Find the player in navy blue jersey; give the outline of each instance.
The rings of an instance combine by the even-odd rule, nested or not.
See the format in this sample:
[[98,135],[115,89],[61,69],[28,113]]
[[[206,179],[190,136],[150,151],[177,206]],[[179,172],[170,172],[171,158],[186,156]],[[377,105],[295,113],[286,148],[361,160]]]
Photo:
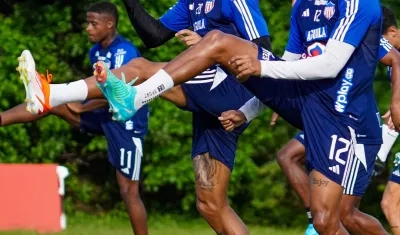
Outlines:
[[[195,76],[189,81],[164,93],[163,98],[193,113],[193,145],[192,154],[196,177],[197,207],[202,215],[216,232],[227,234],[239,233],[244,234],[248,233],[246,226],[230,207],[227,200],[227,189],[230,176],[234,163],[236,144],[239,136],[248,124],[244,125],[235,132],[229,133],[224,130],[218,119],[219,114],[228,109],[240,107],[253,96],[238,83],[236,79],[217,66],[209,66],[200,76]],[[211,0],[193,1],[181,0],[158,20],[151,17],[141,6],[138,1],[124,1],[132,23],[148,48],[158,46],[172,38],[175,34],[190,47],[192,42],[188,38],[202,36],[213,29],[219,29],[226,33],[238,36],[270,49],[269,33],[266,24],[258,5],[258,0],[243,0],[233,1]],[[73,92],[66,86],[64,92],[68,97],[52,92],[54,84],[45,84],[41,87],[32,87],[29,91],[39,97],[44,97],[50,101],[50,105],[43,107],[39,99],[34,99],[31,103],[33,114],[39,110],[45,111],[55,105],[84,98],[91,99],[97,97],[103,97],[97,86],[95,78],[85,80],[85,92]],[[154,63],[141,59],[131,60],[128,66],[123,66],[113,71],[120,76],[122,71],[129,82],[137,76],[136,84],[152,75],[166,64]],[[111,104],[111,109],[116,110],[123,107]],[[227,102],[214,102],[225,98]],[[195,32],[189,31],[190,26]],[[106,63],[99,62],[103,67]],[[106,98],[109,93],[105,92]],[[103,89],[102,85],[98,86]]]
[[[400,186],[400,156],[396,153],[394,161],[394,166],[386,188],[384,192],[383,197],[381,204],[384,213],[390,225],[390,227],[394,235],[399,235],[400,233]],[[400,31],[397,22],[396,17],[393,11],[387,8],[383,8],[384,19],[383,22],[383,29],[382,31],[385,37],[395,49],[400,50]],[[389,152],[398,135],[398,133],[390,129],[392,123],[390,119],[386,122],[388,126],[386,132],[391,135],[386,135],[383,132],[383,140],[384,142],[378,155],[379,159],[384,163]],[[388,67],[388,74],[390,78],[399,74],[399,69],[394,74],[392,67]],[[387,143],[385,145],[385,139]]]
[[[34,115],[25,110],[25,106],[34,109],[30,104],[22,104],[0,114],[2,126],[34,121],[51,114],[59,116],[84,132],[92,134],[100,134],[106,137],[108,145],[108,160],[116,170],[116,176],[120,189],[121,195],[125,203],[135,235],[148,235],[147,222],[147,213],[139,194],[139,184],[143,151],[143,143],[148,127],[148,105],[139,111],[139,115],[123,123],[111,120],[108,104],[103,98],[99,100],[89,100],[82,103],[70,103],[54,107],[51,111],[40,115]],[[118,11],[114,4],[106,2],[98,2],[89,6],[87,10],[87,31],[90,42],[94,43],[89,54],[91,65],[101,60],[110,68],[117,68],[134,58],[140,57],[140,53],[134,45],[117,33]],[[27,79],[23,70],[35,65],[28,50],[21,55],[20,67],[21,77]],[[74,82],[76,91],[80,90],[87,85]],[[58,85],[56,92],[65,95],[63,85]],[[41,75],[39,82],[47,82],[45,77]],[[43,106],[50,105],[47,100],[43,100]],[[46,79],[52,79],[49,74]]]
[[[243,84],[264,103],[293,125],[305,130],[307,161],[310,170],[311,194],[311,211],[314,217],[314,226],[320,234],[348,234],[340,222],[338,207],[345,189],[345,193],[362,196],[369,181],[375,158],[382,142],[380,122],[372,87],[372,81],[377,63],[381,26],[381,9],[378,1],[357,0],[307,1],[303,0],[295,3],[292,15],[291,34],[287,49],[287,58],[291,57],[297,61],[280,61],[270,52],[251,43],[230,35],[215,31],[210,32],[198,43],[174,59],[144,83],[134,87],[126,86],[110,96],[126,95],[122,101],[112,98],[108,100],[125,108],[116,110],[116,116],[122,120],[134,114],[140,106],[150,101],[172,87],[188,80],[210,66],[217,63],[234,72],[239,79],[247,80]],[[400,127],[399,81],[392,81],[394,86],[391,105],[391,112],[394,125]],[[111,80],[108,84],[117,85],[119,80],[107,73],[106,82]],[[298,60],[305,50],[310,58]],[[105,73],[102,67],[96,73]],[[98,79],[104,83],[104,74]],[[269,78],[248,77],[260,76]]]

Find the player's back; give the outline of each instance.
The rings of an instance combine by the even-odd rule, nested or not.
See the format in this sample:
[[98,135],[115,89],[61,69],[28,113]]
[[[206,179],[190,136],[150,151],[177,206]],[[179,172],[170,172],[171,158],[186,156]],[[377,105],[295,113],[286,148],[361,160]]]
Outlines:
[[[140,54],[136,47],[129,41],[120,35],[117,35],[111,44],[105,48],[101,48],[100,44],[95,44],[90,51],[90,60],[92,65],[98,61],[103,61],[111,69],[119,68],[121,66],[127,63],[132,59],[140,56]],[[123,123],[112,121],[112,114],[108,111],[109,107],[102,108],[92,111],[94,113],[99,117],[104,131],[117,136],[119,131],[131,131],[138,136],[143,136],[147,133],[148,121],[148,104],[139,109],[136,115],[130,120],[125,123]]]
[[379,42],[381,35],[381,8],[378,0],[318,0],[312,1],[302,0],[295,4],[296,11],[295,16],[302,36],[303,52],[308,56],[314,56],[322,54],[325,50],[326,42],[330,39],[353,45],[356,49],[342,70],[335,79],[330,79],[310,81],[305,84],[308,101],[307,109],[319,109],[322,104],[324,110],[330,110],[333,115],[341,118],[340,120],[359,130],[363,124],[370,127],[368,133],[357,133],[360,138],[366,137],[373,142],[379,142],[380,136],[375,133],[380,133],[379,124],[379,115],[373,91],[373,80],[378,60]]

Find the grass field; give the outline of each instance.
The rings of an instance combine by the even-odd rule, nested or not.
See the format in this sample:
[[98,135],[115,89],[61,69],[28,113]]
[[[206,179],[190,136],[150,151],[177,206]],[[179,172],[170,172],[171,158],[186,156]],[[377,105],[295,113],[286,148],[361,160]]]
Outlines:
[[[70,218],[67,229],[61,233],[55,233],[58,235],[123,235],[132,234],[129,222],[128,220],[108,218],[109,217],[88,217],[86,216],[82,217],[80,216],[76,218]],[[159,218],[151,218],[149,223],[150,231],[150,235],[216,235],[203,220],[195,220],[187,221],[184,219],[174,219],[166,217],[161,217]],[[291,230],[287,229],[283,230],[274,228],[269,228],[257,226],[249,226],[250,234],[255,235],[299,235],[304,233],[304,230],[295,229]],[[19,231],[17,232],[0,232],[1,235],[30,235],[39,234],[36,232],[27,232]]]

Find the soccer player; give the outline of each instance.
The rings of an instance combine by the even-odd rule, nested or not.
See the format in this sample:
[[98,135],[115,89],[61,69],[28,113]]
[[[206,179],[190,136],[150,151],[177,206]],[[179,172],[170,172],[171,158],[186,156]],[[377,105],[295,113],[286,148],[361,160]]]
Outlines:
[[[307,214],[309,221],[309,225],[306,231],[306,235],[312,234],[312,217],[310,211],[310,191],[308,185],[308,174],[303,167],[306,160],[305,157],[306,152],[304,138],[304,132],[301,131],[286,145],[279,151],[277,159],[279,164],[287,177],[291,185],[303,202],[307,210]],[[360,212],[357,208],[361,200],[361,196],[349,194],[342,196],[341,204],[341,221],[347,230],[356,234],[380,234],[384,232],[375,229],[374,223],[370,223],[371,218],[367,215]],[[398,69],[400,68],[400,55],[389,43],[386,39],[381,39],[379,58],[382,63],[390,66],[392,65]],[[225,117],[231,113],[236,117],[231,116],[232,124],[226,125],[228,132],[236,125],[240,125],[246,121],[251,121],[253,117],[245,114],[232,111],[233,112],[224,112]],[[389,39],[389,28],[393,26],[393,13],[390,9],[383,7],[383,13],[384,17],[383,26],[383,37]],[[389,139],[385,135],[387,132],[383,131],[383,139]],[[380,148],[384,148],[388,145],[384,142]],[[393,132],[390,127],[386,127],[389,131]],[[394,207],[390,206],[384,206],[388,209]],[[246,108],[241,109],[246,111]]]
[[[227,188],[234,161],[237,140],[241,132],[246,128],[247,124],[233,133],[225,132],[218,119],[221,112],[234,107],[239,108],[253,96],[232,77],[227,75],[221,68],[213,66],[203,69],[204,73],[195,77],[188,82],[163,93],[162,98],[172,102],[178,106],[193,112],[193,145],[192,154],[196,180],[197,209],[217,233],[228,234],[248,234],[247,228],[229,205],[227,199]],[[203,36],[209,31],[216,28],[228,33],[242,37],[270,49],[269,35],[266,23],[258,6],[258,0],[233,1],[206,1],[196,2],[181,0],[158,20],[154,19],[146,13],[137,1],[124,1],[133,24],[146,45],[150,47],[160,46],[176,34],[190,47],[197,34],[185,29],[192,26],[198,35]],[[29,82],[26,83],[28,94],[37,94],[39,98],[45,96],[41,103],[39,99],[34,98],[31,104],[33,113],[44,112],[57,105],[67,102],[103,97],[101,92],[98,88],[94,77],[85,80],[85,91],[75,89],[76,84],[61,84],[55,85],[46,83],[40,88],[35,86],[35,80],[39,79],[32,74]],[[119,76],[123,72],[129,81],[136,76],[140,78],[135,82],[139,83],[144,79],[148,78],[165,65],[161,63],[154,63],[141,59],[135,59],[126,65],[112,71]],[[55,86],[59,86],[64,89],[65,95],[60,95],[52,91]],[[116,111],[123,106],[111,104],[111,108]],[[224,102],[215,102],[215,100],[229,99]],[[113,99],[106,91],[105,96]],[[113,87],[117,90],[125,88],[121,87]],[[46,105],[42,105],[44,101]]]
[[[390,227],[394,235],[399,235],[400,233],[400,188],[400,158],[396,153],[393,170],[386,188],[384,192],[383,197],[381,204],[384,213],[390,225]],[[400,34],[397,23],[396,17],[393,11],[387,8],[383,8],[384,17],[383,26],[383,32],[385,37],[390,43],[394,47],[399,50],[400,48]],[[387,155],[396,139],[398,134],[396,135],[386,137],[389,143],[385,146],[385,133],[383,133],[383,138],[384,142],[381,148],[380,152],[383,155],[377,157],[379,157],[383,163],[386,159]],[[391,77],[395,76],[399,74],[399,70],[388,66],[389,76]],[[392,132],[390,129],[388,132]],[[383,151],[382,148],[386,148]]]
[[[310,194],[308,184],[308,172],[303,168],[306,158],[305,154],[304,133],[302,130],[278,152],[277,159],[279,164],[291,185],[295,190],[297,194],[303,202],[306,209],[309,223],[306,234],[310,234],[313,229],[312,222],[312,217],[310,211]],[[398,45],[400,37],[393,32],[396,28],[396,19],[393,12],[386,7],[382,7],[384,20],[382,28],[383,36],[387,40],[394,45]],[[360,214],[358,211],[349,213],[349,210],[353,207],[345,206],[347,201],[354,196],[349,195],[345,195],[342,200],[342,205],[343,207],[341,220],[345,227],[351,231],[355,224],[360,223],[368,225],[368,223],[363,223],[364,214]],[[383,143],[378,153],[378,159],[386,159],[389,152],[397,137],[398,133],[389,126],[383,123],[382,133]],[[395,49],[390,53],[391,46],[383,39],[380,44],[380,51],[379,58],[381,62],[389,66],[395,63],[398,55],[395,51]],[[357,204],[361,201],[361,197],[356,196],[355,203],[350,203],[350,205]],[[238,126],[241,122],[250,121],[254,117],[248,117],[250,119],[239,121]],[[276,121],[277,116],[273,116],[272,120]],[[368,226],[359,226],[362,228],[368,228]],[[247,116],[237,117],[238,120],[244,117]],[[389,29],[392,34],[395,36],[390,36]],[[231,124],[228,128],[234,128]],[[386,118],[389,122],[390,118]]]
[[[320,234],[348,234],[341,224],[338,210],[344,190],[352,194],[363,194],[368,183],[376,155],[382,142],[380,123],[377,117],[378,113],[372,87],[372,81],[377,62],[381,25],[381,12],[379,1],[354,0],[316,1],[301,0],[295,3],[292,15],[291,35],[287,50],[296,61],[270,61],[276,59],[270,52],[244,40],[219,32],[210,32],[198,43],[177,57],[145,82],[135,87],[127,86],[119,90],[111,90],[112,87],[122,83],[101,65],[97,67],[98,80],[106,85],[110,85],[108,90],[110,96],[127,95],[125,100],[108,99],[126,109],[117,110],[117,116],[122,120],[131,115],[140,107],[174,86],[186,81],[211,65],[218,63],[234,72],[255,95],[293,125],[305,130],[305,136],[308,167],[311,171],[310,175],[311,191],[311,211],[314,217],[314,226]],[[391,106],[391,112],[394,125],[400,127],[399,81],[393,80],[393,90]],[[319,55],[298,61],[304,49],[308,56]],[[376,220],[377,229],[383,228]],[[267,78],[247,77],[260,75]]]
[[[108,144],[108,160],[116,170],[116,177],[120,188],[120,192],[123,199],[129,215],[133,230],[136,235],[148,235],[147,220],[147,214],[139,193],[139,184],[142,158],[143,156],[143,146],[144,138],[147,132],[148,124],[148,107],[147,105],[139,110],[138,115],[124,123],[112,121],[111,115],[108,111],[108,103],[103,99],[99,100],[92,100],[82,103],[71,103],[55,107],[48,112],[40,115],[35,115],[28,112],[25,109],[26,104],[22,104],[5,112],[1,113],[0,118],[2,126],[18,123],[24,123],[33,121],[44,117],[50,114],[57,115],[87,133],[97,134],[101,134],[106,137]],[[117,33],[118,13],[116,6],[114,4],[106,2],[97,2],[89,6],[87,10],[87,31],[90,42],[96,43],[91,49],[89,54],[91,63],[93,64],[98,61],[102,61],[111,68],[117,68],[126,63],[132,59],[140,56],[139,52],[133,44],[125,39]],[[29,51],[23,51],[21,58],[20,65],[21,79],[27,79],[26,75],[22,68],[25,67],[30,67],[35,65]],[[65,94],[61,87],[54,91],[60,94]],[[81,89],[82,85],[76,84],[76,89]],[[47,79],[51,80],[51,76],[48,74]],[[46,79],[43,75],[43,81]],[[28,105],[29,109],[33,107]]]

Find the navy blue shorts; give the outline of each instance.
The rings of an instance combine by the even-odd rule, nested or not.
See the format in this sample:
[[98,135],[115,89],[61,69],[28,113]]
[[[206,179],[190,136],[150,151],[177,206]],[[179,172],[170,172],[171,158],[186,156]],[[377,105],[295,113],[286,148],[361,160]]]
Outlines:
[[303,146],[305,146],[304,137],[304,131],[300,131],[300,132],[296,134],[293,138],[294,139],[295,139],[300,142]]
[[104,134],[107,140],[108,146],[108,160],[122,175],[131,180],[136,181],[140,179],[142,156],[143,158],[143,150],[144,136],[136,134],[133,128],[133,123],[129,121],[125,123],[121,123],[112,121],[108,112],[108,109],[100,109],[89,112],[81,113],[81,122],[80,127],[83,132],[95,134]]
[[[380,144],[375,144],[365,145],[357,143],[355,127],[346,119],[320,105],[320,100],[316,99],[317,94],[313,94],[314,90],[310,89],[309,82],[297,80],[285,80],[266,78],[250,77],[243,85],[265,104],[296,128],[303,130],[305,134],[304,138],[306,145],[307,168],[310,170],[316,170],[323,174],[331,180],[344,187],[344,193],[352,195],[362,195],[370,181],[371,176],[376,155],[380,149]],[[264,49],[259,47],[259,60],[282,60]]]
[[400,163],[397,155],[399,154],[396,154],[394,162],[394,165],[391,176],[390,176],[389,180],[395,183],[400,184]]
[[[181,85],[183,91],[186,97],[187,105],[185,109],[193,113],[193,139],[192,158],[207,152],[216,159],[225,165],[232,171],[235,159],[237,142],[240,135],[247,127],[249,123],[244,124],[238,128],[231,132],[225,131],[218,119],[222,112],[230,110],[237,110],[249,100],[253,97],[231,74],[224,78],[220,77],[216,79],[214,78],[194,79]],[[217,77],[225,73],[220,69],[220,73]],[[205,76],[204,74],[197,76]]]

